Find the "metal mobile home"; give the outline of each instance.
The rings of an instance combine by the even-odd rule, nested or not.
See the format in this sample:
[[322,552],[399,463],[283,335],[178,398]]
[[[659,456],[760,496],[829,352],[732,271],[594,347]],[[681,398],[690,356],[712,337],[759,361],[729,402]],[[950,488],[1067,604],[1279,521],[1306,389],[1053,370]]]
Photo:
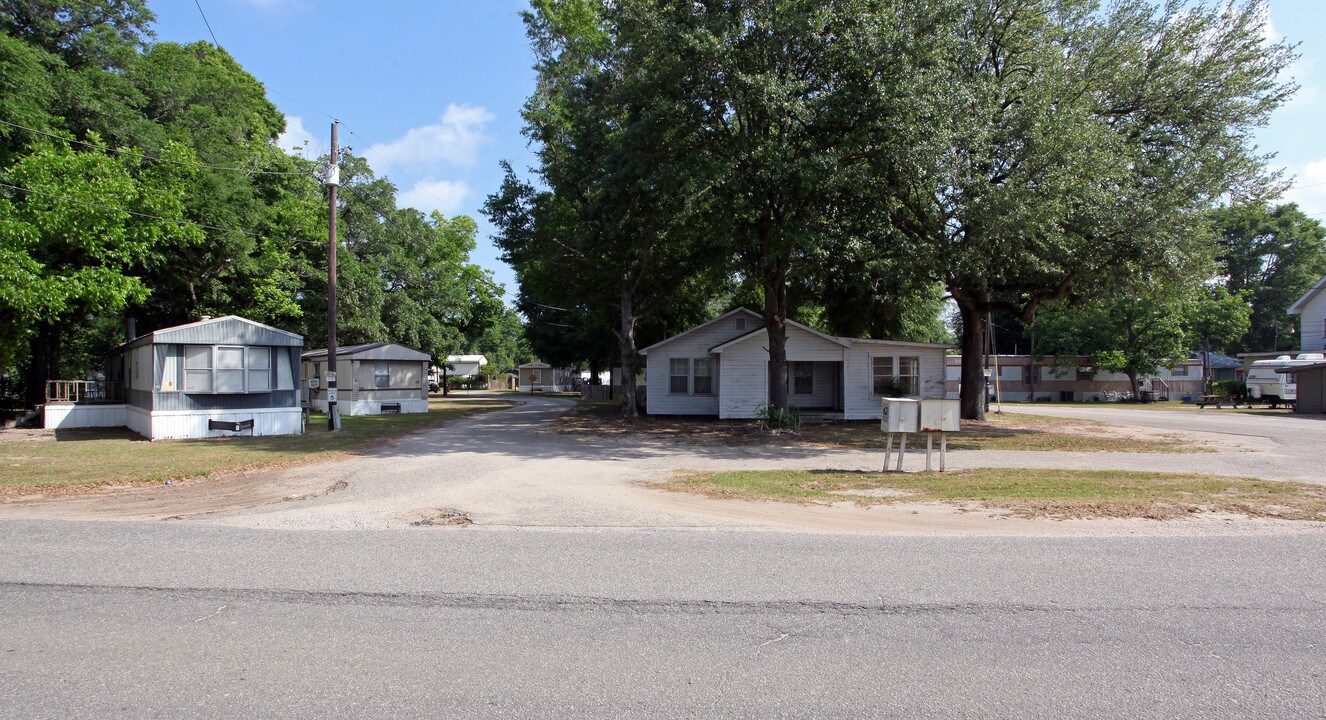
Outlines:
[[[100,384],[90,403],[80,398],[64,401],[58,396],[46,406],[46,427],[58,428],[124,425],[150,440],[215,437],[237,434],[250,435],[299,434],[302,430],[302,413],[295,384],[302,336],[232,315],[157,330],[125,342],[109,354],[107,380]],[[73,381],[54,381],[54,386],[77,384]],[[113,396],[119,403],[106,403]]]
[[[413,413],[428,413],[428,372],[431,359],[427,353],[397,343],[381,342],[375,343],[337,347],[337,375],[338,405],[344,415],[372,415],[386,412]],[[327,366],[327,349],[319,349],[303,353],[303,394],[313,409],[326,412],[328,404],[326,385],[323,379]]]

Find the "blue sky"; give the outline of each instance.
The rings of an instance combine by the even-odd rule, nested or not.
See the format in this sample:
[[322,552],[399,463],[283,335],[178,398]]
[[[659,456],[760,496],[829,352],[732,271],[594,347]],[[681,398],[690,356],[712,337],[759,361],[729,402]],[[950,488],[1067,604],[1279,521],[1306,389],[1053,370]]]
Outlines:
[[[527,4],[522,0],[383,0],[374,4],[356,0],[196,0],[154,0],[157,39],[181,42],[212,39],[197,6],[204,12],[217,41],[268,88],[269,98],[288,116],[288,130],[282,144],[307,147],[315,155],[328,149],[331,116],[343,121],[339,139],[399,186],[399,204],[450,215],[467,214],[479,220],[481,230],[473,260],[491,270],[514,298],[514,275],[499,259],[478,208],[501,181],[500,160],[506,159],[523,172],[533,161],[521,131],[520,108],[533,85],[532,59],[518,14]],[[1258,135],[1262,148],[1277,155],[1273,164],[1296,176],[1296,186],[1284,198],[1298,202],[1306,212],[1326,221],[1326,134],[1321,126],[1326,110],[1326,15],[1319,0],[1272,0],[1268,35],[1300,43],[1301,60],[1290,71],[1302,87],[1294,101],[1275,113],[1269,127]]]

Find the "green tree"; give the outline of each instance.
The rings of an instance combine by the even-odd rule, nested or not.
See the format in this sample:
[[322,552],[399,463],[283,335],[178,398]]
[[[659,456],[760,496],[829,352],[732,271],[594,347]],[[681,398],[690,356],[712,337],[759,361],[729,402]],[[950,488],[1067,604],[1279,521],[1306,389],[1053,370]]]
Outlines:
[[1208,252],[1199,214],[1226,192],[1259,193],[1267,181],[1251,133],[1295,90],[1279,76],[1295,56],[1288,43],[1265,44],[1262,34],[1266,8],[1262,1],[1213,6],[1125,1],[1102,8],[1093,0],[1011,0],[969,6],[957,18],[955,51],[948,63],[949,79],[936,85],[955,109],[944,117],[949,150],[936,165],[934,194],[942,231],[917,237],[924,264],[944,268],[943,279],[962,315],[962,416],[981,418],[983,318],[987,312],[1004,312],[1031,322],[1041,304],[1079,292],[1102,296],[1128,278],[1143,277]]
[[1326,274],[1326,230],[1318,220],[1308,217],[1293,203],[1271,207],[1263,203],[1249,202],[1220,208],[1212,214],[1218,234],[1218,260],[1226,286],[1231,293],[1246,293],[1252,308],[1250,327],[1230,348],[1237,352],[1254,352],[1298,349],[1299,345],[1294,330],[1297,326],[1297,318],[1286,314],[1288,308]]
[[[0,315],[5,318],[3,347],[14,348],[25,339],[29,343],[31,363],[27,391],[28,402],[35,404],[43,400],[46,380],[60,377],[61,341],[69,328],[88,315],[118,312],[130,303],[143,301],[152,290],[140,277],[147,270],[168,262],[170,250],[202,241],[200,229],[184,222],[184,205],[192,170],[185,165],[145,163],[132,156],[74,152],[65,146],[40,146],[9,169],[0,192]],[[167,156],[185,163],[195,159],[188,149],[172,144],[163,149]]]

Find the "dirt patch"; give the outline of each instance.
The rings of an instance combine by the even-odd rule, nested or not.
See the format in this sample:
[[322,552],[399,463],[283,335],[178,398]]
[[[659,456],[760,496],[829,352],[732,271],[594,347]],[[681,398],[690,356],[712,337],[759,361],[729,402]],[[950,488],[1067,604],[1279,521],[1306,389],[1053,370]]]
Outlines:
[[[763,430],[757,421],[665,416],[620,417],[615,402],[582,402],[555,422],[554,432],[593,437],[619,437],[673,444],[836,449],[882,448],[886,442],[877,420],[807,423],[794,430]],[[1076,420],[1016,413],[990,414],[985,421],[962,421],[962,432],[949,435],[949,448],[956,450],[1164,453],[1215,452],[1219,444],[1191,434],[1142,427],[1114,425],[1092,420]],[[924,442],[923,436],[915,435],[911,442]]]
[[296,472],[274,473],[269,470],[223,474],[162,482],[88,486],[62,486],[0,496],[0,517],[84,520],[173,520],[226,511],[308,499],[343,490],[348,487],[346,481],[329,479],[332,464],[300,467]]
[[452,508],[427,508],[396,514],[395,519],[413,526],[463,526],[472,525],[473,521],[468,514],[460,510]]

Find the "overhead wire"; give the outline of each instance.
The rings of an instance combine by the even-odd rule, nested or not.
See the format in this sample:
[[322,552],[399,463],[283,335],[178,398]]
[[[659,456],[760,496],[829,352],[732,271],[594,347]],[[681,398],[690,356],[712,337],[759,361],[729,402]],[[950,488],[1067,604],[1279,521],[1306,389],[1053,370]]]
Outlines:
[[208,31],[212,38],[215,45],[220,49],[220,44],[216,37],[201,5],[199,0],[195,0],[195,4],[197,7]]

